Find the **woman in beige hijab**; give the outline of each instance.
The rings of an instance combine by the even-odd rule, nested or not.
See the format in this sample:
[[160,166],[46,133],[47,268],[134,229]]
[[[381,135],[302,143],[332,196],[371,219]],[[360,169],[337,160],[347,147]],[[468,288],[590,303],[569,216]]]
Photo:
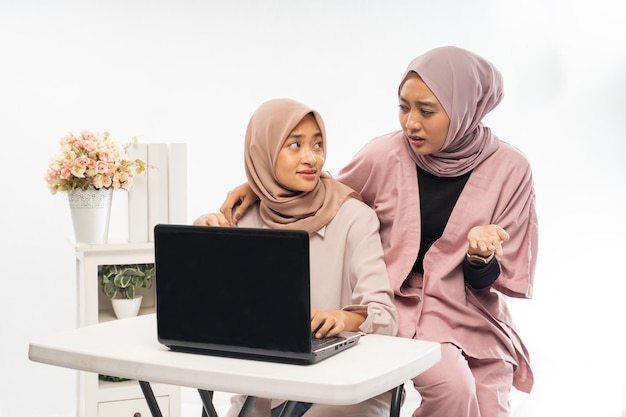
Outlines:
[[[247,128],[244,154],[247,180],[259,199],[238,222],[238,227],[263,227],[307,230],[310,235],[312,328],[317,337],[331,336],[345,330],[392,335],[397,333],[397,315],[383,257],[379,233],[379,222],[374,211],[364,203],[353,190],[330,177],[323,169],[326,153],[326,138],[323,121],[317,112],[302,104],[288,99],[276,99],[263,103],[252,117]],[[352,406],[311,405],[299,403],[291,416],[362,416],[379,416],[389,413],[391,394],[385,393],[366,401]],[[250,415],[268,417],[280,414],[282,400],[258,398]],[[228,225],[223,215],[216,213],[198,218],[194,224]],[[235,416],[240,410],[245,397],[238,395],[233,397],[228,416]]]

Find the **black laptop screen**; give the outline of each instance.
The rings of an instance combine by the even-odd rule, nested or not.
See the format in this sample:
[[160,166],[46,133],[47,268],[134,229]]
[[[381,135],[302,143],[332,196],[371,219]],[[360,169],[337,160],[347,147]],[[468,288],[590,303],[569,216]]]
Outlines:
[[266,229],[218,228],[195,226],[157,225],[155,229],[156,302],[159,339],[165,344],[193,348],[254,353],[258,350],[301,353],[310,353],[310,326],[309,245],[308,234],[304,231]]

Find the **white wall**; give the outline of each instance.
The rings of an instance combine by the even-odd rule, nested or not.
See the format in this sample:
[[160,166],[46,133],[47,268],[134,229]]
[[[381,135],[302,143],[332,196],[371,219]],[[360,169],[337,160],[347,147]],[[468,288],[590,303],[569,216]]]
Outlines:
[[[86,128],[101,132],[107,130],[122,143],[138,134],[142,141],[184,141],[188,143],[190,180],[189,218],[218,208],[227,190],[243,181],[242,146],[245,125],[253,110],[265,99],[287,95],[317,108],[326,120],[330,144],[327,168],[334,173],[371,137],[396,129],[396,88],[405,67],[414,56],[438,45],[452,44],[473,50],[492,60],[505,75],[505,100],[486,120],[498,135],[526,152],[534,168],[541,228],[541,247],[534,300],[512,301],[518,326],[528,345],[538,381],[531,396],[517,396],[517,416],[617,416],[621,413],[623,370],[617,332],[623,332],[623,310],[618,308],[625,276],[619,257],[624,257],[624,136],[622,126],[626,104],[626,37],[618,1],[598,0],[591,2],[537,0],[512,2],[492,0],[462,1],[375,0],[257,1],[89,1],[1,0],[0,5],[0,134],[2,141],[4,191],[0,211],[1,260],[0,325],[0,417],[41,416],[71,416],[74,406],[74,372],[27,361],[28,343],[32,338],[75,326],[75,282],[71,247],[67,242],[72,230],[66,195],[50,196],[43,178],[48,158],[57,152],[60,136]],[[123,193],[115,196],[112,234],[124,234]]]

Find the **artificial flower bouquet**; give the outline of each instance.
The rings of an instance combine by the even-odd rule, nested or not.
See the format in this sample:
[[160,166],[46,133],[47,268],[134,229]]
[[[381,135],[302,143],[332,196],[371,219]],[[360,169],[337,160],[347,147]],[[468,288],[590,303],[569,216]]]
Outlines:
[[46,178],[51,193],[72,191],[79,188],[85,190],[91,186],[96,189],[107,188],[128,190],[132,187],[134,175],[144,172],[146,167],[145,162],[139,159],[127,160],[127,150],[131,143],[137,143],[136,137],[127,146],[121,146],[111,138],[109,132],[105,132],[101,137],[88,130],[83,130],[78,137],[70,133],[60,140],[61,150],[59,154],[50,160]]

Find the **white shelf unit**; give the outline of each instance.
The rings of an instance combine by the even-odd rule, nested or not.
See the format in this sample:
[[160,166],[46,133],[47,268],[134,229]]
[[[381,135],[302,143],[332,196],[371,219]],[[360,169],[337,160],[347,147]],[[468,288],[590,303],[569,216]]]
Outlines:
[[[98,265],[116,265],[150,263],[154,263],[154,249],[153,242],[141,243],[113,243],[97,245],[75,244],[77,288],[77,325],[81,327],[115,319],[110,299],[102,292],[98,278]],[[78,417],[150,417],[149,408],[137,381],[112,382],[100,380],[97,374],[79,371],[78,376],[78,407],[77,411]],[[181,417],[181,391],[180,387],[163,384],[151,384],[164,417]],[[137,291],[143,298],[140,314],[148,314],[155,312],[155,297],[154,286]]]

